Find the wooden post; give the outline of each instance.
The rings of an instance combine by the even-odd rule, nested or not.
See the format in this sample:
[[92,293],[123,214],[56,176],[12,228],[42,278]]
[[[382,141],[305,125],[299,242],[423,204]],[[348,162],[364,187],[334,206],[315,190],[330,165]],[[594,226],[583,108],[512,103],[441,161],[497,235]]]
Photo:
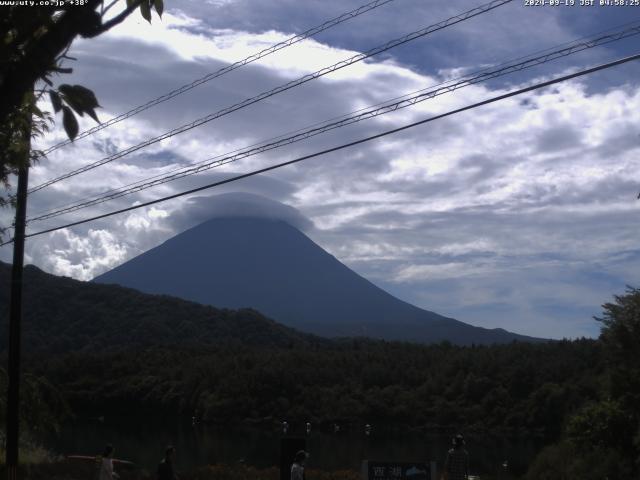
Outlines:
[[[19,169],[18,178],[17,199],[14,238],[13,260],[11,276],[10,308],[9,317],[8,374],[7,408],[6,417],[6,463],[8,480],[17,480],[19,459],[20,376],[22,303],[23,271],[26,215],[30,143],[28,143],[27,154],[24,166]],[[31,132],[29,131],[25,141],[29,142]]]

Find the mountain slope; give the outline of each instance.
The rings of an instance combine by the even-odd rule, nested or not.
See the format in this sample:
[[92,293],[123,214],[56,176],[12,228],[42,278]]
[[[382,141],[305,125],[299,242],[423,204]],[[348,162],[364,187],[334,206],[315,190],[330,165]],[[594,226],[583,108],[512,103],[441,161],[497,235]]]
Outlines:
[[[33,266],[26,266],[24,274],[25,289],[24,294],[23,339],[27,350],[51,353],[83,352],[87,353],[117,351],[132,348],[167,345],[178,346],[237,345],[287,347],[293,344],[324,342],[309,335],[300,333],[276,323],[253,310],[222,310],[167,296],[155,296],[114,285],[101,285],[48,274]],[[9,299],[10,265],[0,262],[0,324],[7,325]],[[0,328],[0,349],[7,345],[7,328]]]
[[252,307],[278,321],[301,330],[324,336],[367,336],[392,340],[406,340],[429,343],[447,340],[459,344],[485,344],[534,339],[510,333],[504,330],[478,328],[419,308],[395,298],[348,268],[313,242],[301,232],[283,221],[257,218],[220,218],[210,220],[172,238],[159,246],[94,279],[98,283],[113,283],[155,294],[168,294],[200,303],[230,308]]

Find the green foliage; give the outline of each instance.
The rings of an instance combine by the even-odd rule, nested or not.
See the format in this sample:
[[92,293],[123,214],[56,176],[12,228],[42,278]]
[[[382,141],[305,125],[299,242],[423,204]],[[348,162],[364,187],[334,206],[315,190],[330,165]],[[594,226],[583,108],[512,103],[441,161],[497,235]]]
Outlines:
[[66,106],[62,106],[63,114],[63,124],[66,132],[70,139],[74,140],[78,132],[79,128],[78,122],[70,108]]
[[[140,12],[144,19],[151,23],[151,10],[155,9],[159,17],[161,17],[164,10],[164,4],[163,0],[142,0],[139,4]],[[131,7],[135,6],[137,0],[127,0],[127,6]]]
[[583,450],[588,451],[605,448],[614,449],[629,453],[632,447],[632,439],[635,431],[632,417],[616,401],[604,400],[597,403],[587,405],[580,411],[571,417],[567,427],[567,437]]
[[602,324],[600,339],[604,346],[608,363],[609,379],[609,396],[618,404],[621,411],[629,420],[629,428],[622,433],[621,445],[616,449],[634,460],[634,471],[637,475],[640,471],[640,354],[640,289],[629,287],[625,295],[614,296],[614,302],[603,305],[603,317],[598,319]]
[[164,10],[164,4],[163,0],[153,0],[153,5],[159,17],[161,17]]
[[151,23],[151,10],[149,2],[143,0],[141,4],[140,5],[140,10],[142,17],[150,23]]
[[54,109],[54,113],[58,113],[62,108],[62,101],[60,95],[55,91],[51,90],[47,93],[49,93],[50,99],[52,106]]
[[[174,415],[198,411],[203,420],[213,422],[264,421],[286,418],[291,422],[333,423],[362,423],[371,421],[434,428],[531,433],[554,435],[568,414],[598,395],[595,378],[599,374],[598,348],[595,342],[584,341],[536,345],[518,344],[479,348],[455,347],[428,346],[361,340],[356,350],[351,342],[318,344],[297,342],[292,347],[247,345],[174,346],[154,347],[110,353],[87,352],[57,355],[45,363],[32,359],[31,366],[60,385],[73,406],[88,413],[120,415],[135,412]],[[508,380],[518,362],[525,358],[537,361],[541,371],[531,383],[532,397],[511,389]],[[463,386],[479,381],[486,389],[479,393]],[[550,387],[563,402],[546,399]],[[578,358],[589,355],[591,363],[583,364]],[[450,389],[452,381],[463,385],[458,389]]]
[[[37,98],[34,92],[28,92],[24,98],[24,102],[21,106],[6,117],[4,124],[0,124],[0,182],[7,191],[10,187],[8,180],[9,174],[17,174],[18,168],[28,160],[32,165],[41,155],[40,151],[30,149],[30,139],[48,132],[51,116],[46,112],[41,111],[37,106]],[[13,206],[14,199],[10,194],[8,198],[0,197],[0,207]],[[0,225],[0,237],[4,231]]]
[[[43,377],[30,374],[23,374],[21,380],[20,390],[21,400],[20,417],[22,430],[26,435],[35,437],[43,433],[48,433],[58,430],[62,422],[70,417],[70,409],[61,392]],[[6,420],[7,373],[4,369],[0,369],[0,426],[4,427]]]
[[[71,85],[63,84],[58,87],[59,97],[73,109],[78,114],[83,117],[84,113],[88,114],[97,122],[99,121],[95,112],[95,108],[99,107],[97,99],[94,93],[90,90],[80,85]],[[71,139],[73,137],[69,135]]]
[[603,305],[603,318],[597,318],[602,324],[600,339],[606,350],[610,373],[610,392],[612,397],[618,399],[633,414],[635,418],[640,420],[640,357],[638,353],[640,349],[640,289],[629,288],[624,296],[614,296],[615,302]]
[[[55,461],[55,457],[47,450],[41,446],[30,441],[26,441],[22,440],[20,446],[20,462],[22,466],[31,467],[35,465],[39,465]],[[0,445],[0,466],[5,466],[6,452],[3,445]]]
[[599,341],[602,347],[607,382],[600,395],[600,399],[589,403],[568,418],[563,441],[543,451],[529,471],[527,478],[536,479],[603,479],[635,479],[640,471],[640,355],[640,289],[628,288],[626,295],[614,296],[614,302],[603,305],[603,316],[595,319],[603,324]]
[[628,459],[623,456],[617,450],[604,448],[586,452],[570,442],[563,441],[545,448],[537,457],[525,476],[523,480],[600,480],[607,479],[630,480],[635,478],[629,465]]

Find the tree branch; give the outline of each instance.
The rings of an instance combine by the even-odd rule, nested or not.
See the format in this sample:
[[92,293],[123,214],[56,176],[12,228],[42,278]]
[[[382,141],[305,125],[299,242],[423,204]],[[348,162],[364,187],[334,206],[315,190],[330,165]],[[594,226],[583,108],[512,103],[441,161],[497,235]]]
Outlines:
[[94,31],[91,35],[87,36],[87,38],[92,38],[101,34],[109,30],[123,21],[136,9],[139,7],[142,2],[147,0],[136,0],[119,14],[113,18],[106,22],[102,24],[102,26]]
[[120,0],[113,0],[108,6],[104,7],[104,2],[102,5],[101,15],[103,16]]

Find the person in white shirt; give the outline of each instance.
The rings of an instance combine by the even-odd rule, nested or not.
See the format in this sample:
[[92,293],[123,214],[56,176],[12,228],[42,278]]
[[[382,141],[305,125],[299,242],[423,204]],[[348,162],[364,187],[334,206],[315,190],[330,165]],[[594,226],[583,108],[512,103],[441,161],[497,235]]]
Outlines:
[[294,461],[291,467],[291,475],[290,480],[305,480],[304,471],[304,466],[305,462],[308,457],[308,453],[303,450],[299,450],[296,454]]
[[107,445],[102,456],[101,461],[99,465],[99,469],[98,473],[97,480],[113,480],[119,478],[118,474],[113,471],[113,463],[112,456],[113,458],[114,449],[112,445]]

